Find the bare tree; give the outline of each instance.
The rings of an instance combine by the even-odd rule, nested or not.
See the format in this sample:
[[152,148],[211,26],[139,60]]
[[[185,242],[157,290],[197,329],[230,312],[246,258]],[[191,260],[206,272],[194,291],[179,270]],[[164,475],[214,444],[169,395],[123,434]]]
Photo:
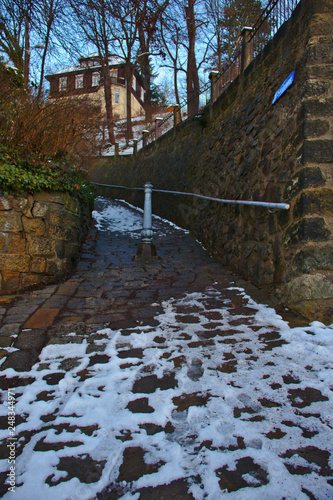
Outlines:
[[184,5],[187,31],[188,43],[187,68],[186,77],[188,108],[188,116],[194,115],[198,112],[199,106],[199,80],[195,49],[197,28],[195,11],[195,7],[197,0],[188,0]]
[[173,73],[173,82],[176,104],[180,105],[180,100],[178,84],[178,80],[179,72],[183,71],[186,72],[180,57],[181,48],[184,40],[184,26],[179,21],[182,17],[181,12],[174,3],[173,3],[164,17],[160,19],[160,29],[161,39],[164,50],[163,58],[164,58],[163,66],[172,69]]
[[216,68],[219,73],[222,69],[223,50],[222,46],[224,35],[223,21],[224,17],[224,11],[227,0],[206,0],[206,4],[207,18],[209,20],[213,34],[213,37],[211,41],[212,53],[211,59],[213,60],[213,64],[214,68]]
[[115,144],[114,131],[114,126],[112,104],[110,65],[109,66],[110,48],[113,39],[112,30],[112,18],[110,18],[110,10],[113,4],[107,0],[70,0],[70,4],[76,20],[87,41],[94,45],[97,50],[102,69],[102,73],[104,90],[104,95],[106,111],[106,117],[109,140],[111,144]]
[[138,61],[144,83],[144,87],[146,91],[145,96],[145,102],[146,120],[150,122],[152,117],[151,94],[152,66],[151,61],[151,55],[160,55],[161,51],[158,26],[169,3],[169,0],[149,0],[142,6],[145,10],[142,14],[142,20],[138,27],[138,32],[140,48],[139,47]]
[[42,2],[38,2],[35,13],[35,29],[37,32],[42,43],[38,46],[42,51],[42,59],[40,69],[40,73],[37,97],[40,98],[42,94],[46,60],[49,50],[51,39],[53,29],[57,20],[60,20],[60,15],[62,11],[63,2],[60,0],[43,0]]
[[195,115],[198,111],[199,107],[199,96],[200,92],[199,83],[199,70],[206,60],[208,50],[210,49],[210,45],[207,41],[206,28],[208,23],[203,8],[202,0],[174,0],[171,4],[161,28],[161,36],[165,50],[166,56],[169,61],[165,66],[173,69],[175,91],[177,104],[179,104],[178,77],[180,72],[184,72],[186,77],[187,112],[189,116]]
[[29,41],[28,44],[28,48],[25,44],[29,38],[28,3],[24,0],[3,0],[0,4],[0,52],[6,56],[7,60],[12,62],[17,69],[23,73],[25,65],[25,54],[29,53]]
[[148,0],[132,0],[128,1],[122,0],[117,0],[112,3],[109,14],[114,17],[114,25],[112,29],[112,33],[117,53],[122,55],[125,62],[126,107],[126,132],[125,136],[127,141],[133,138],[132,125],[132,83],[134,74],[138,61],[138,56],[140,55],[138,37],[139,26],[143,23],[147,10],[147,4]]

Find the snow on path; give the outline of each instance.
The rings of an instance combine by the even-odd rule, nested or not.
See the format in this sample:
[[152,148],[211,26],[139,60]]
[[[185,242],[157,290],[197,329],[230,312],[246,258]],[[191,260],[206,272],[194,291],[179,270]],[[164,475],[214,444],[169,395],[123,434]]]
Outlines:
[[[314,322],[307,327],[291,328],[273,309],[255,302],[241,288],[231,287],[227,290],[215,282],[203,291],[189,294],[183,298],[162,302],[163,313],[156,316],[157,326],[141,326],[128,330],[105,329],[97,332],[93,342],[96,350],[87,349],[90,342],[47,345],[42,351],[39,362],[24,376],[35,379],[29,385],[15,390],[16,413],[23,417],[15,430],[17,450],[23,450],[16,458],[16,500],[90,500],[112,483],[122,499],[140,499],[140,489],[166,484],[181,478],[187,478],[190,493],[194,499],[271,500],[333,499],[332,467],[333,379],[333,327]],[[130,450],[142,451],[147,471],[140,474],[124,468]],[[4,390],[1,416],[7,416],[7,394]],[[18,375],[13,369],[3,371],[9,378]],[[6,440],[9,433],[7,429],[0,432],[0,440]],[[8,459],[2,459],[1,470],[8,470]],[[10,490],[3,498],[13,498]],[[238,484],[235,492],[231,484]]]

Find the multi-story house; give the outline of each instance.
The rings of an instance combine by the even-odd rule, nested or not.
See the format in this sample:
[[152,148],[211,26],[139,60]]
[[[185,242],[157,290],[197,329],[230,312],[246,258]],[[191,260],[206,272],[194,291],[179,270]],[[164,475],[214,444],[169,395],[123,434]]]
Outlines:
[[[74,96],[86,96],[92,99],[101,106],[102,113],[105,113],[105,107],[104,88],[102,82],[101,64],[97,53],[79,59],[79,64],[64,69],[60,71],[46,76],[46,78],[50,83],[50,99],[56,99]],[[109,62],[111,81],[112,104],[114,119],[118,120],[126,118],[127,114],[126,107],[126,99],[125,64],[124,60],[120,57],[110,56]],[[144,115],[144,100],[145,90],[143,86],[143,80],[138,71],[135,69],[132,84],[132,117]]]

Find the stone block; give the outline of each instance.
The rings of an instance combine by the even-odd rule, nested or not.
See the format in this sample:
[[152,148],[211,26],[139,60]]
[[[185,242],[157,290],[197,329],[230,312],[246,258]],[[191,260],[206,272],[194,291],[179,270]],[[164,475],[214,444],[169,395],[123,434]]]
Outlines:
[[22,217],[22,222],[24,230],[27,234],[34,234],[40,236],[44,236],[45,234],[45,222],[40,218],[29,218],[25,216]]
[[64,202],[65,200],[64,206],[66,210],[73,213],[77,215],[80,213],[80,205],[79,201],[75,198],[66,194]]
[[313,117],[323,117],[327,116],[329,117],[333,115],[333,98],[328,98],[324,100],[314,99],[308,99],[304,104],[304,111],[306,116]]
[[319,139],[317,140],[305,140],[303,146],[303,150],[302,159],[304,163],[308,162],[315,163],[333,163],[333,140],[327,139]]
[[304,123],[304,135],[305,139],[310,138],[319,137],[324,135],[329,131],[330,127],[330,126],[329,122],[325,120],[316,119],[314,120],[306,120]]
[[18,232],[22,230],[21,216],[19,212],[13,211],[0,211],[0,231],[3,232]]
[[27,249],[28,253],[32,256],[38,256],[49,257],[54,256],[55,252],[54,242],[48,238],[29,234],[27,236]]
[[70,271],[71,266],[70,263],[69,263],[62,259],[52,258],[54,259],[47,259],[46,262],[46,274],[54,276],[58,276],[61,277],[65,274]]
[[333,79],[333,64],[329,64],[321,65],[317,64],[319,65],[314,65],[307,68],[309,76],[309,77],[321,79]]
[[9,272],[28,272],[30,265],[30,255],[12,254],[3,254],[2,257],[1,270]]
[[287,229],[284,242],[285,246],[290,247],[303,243],[310,241],[328,241],[331,234],[327,227],[323,218],[318,217],[316,218],[306,218],[301,220],[293,225]]
[[7,246],[8,237],[8,233],[0,233],[0,252],[6,251],[8,244]]
[[75,228],[58,225],[54,224],[50,224],[48,228],[48,236],[53,239],[66,241],[67,242],[72,242],[77,241],[77,232]]
[[318,214],[322,215],[333,214],[333,190],[331,189],[321,188],[323,189],[309,190],[303,191],[298,198],[294,206],[293,212],[294,218],[299,218],[304,215]]
[[328,94],[330,89],[330,84],[329,82],[317,81],[308,81],[305,86],[305,90],[304,95],[308,97],[309,96],[313,97],[314,96],[324,96]]
[[1,275],[2,273],[2,289],[5,290],[14,291],[18,291],[20,288],[20,273],[14,271],[14,272],[2,270]]
[[31,258],[30,271],[33,273],[44,273],[46,268],[46,259],[43,257],[38,257],[34,256]]
[[7,251],[8,251],[12,254],[24,254],[26,249],[26,240],[23,234],[21,232],[19,233],[8,233],[7,236]]
[[308,274],[300,276],[294,279],[285,286],[285,292],[287,295],[287,299],[288,303],[293,304],[306,301],[328,299],[333,298],[333,284],[324,274],[320,273]]
[[63,205],[65,204],[65,200],[66,194],[62,192],[46,192],[42,191],[44,192],[35,193],[34,196],[35,200],[38,202],[56,203],[57,204]]
[[289,210],[279,210],[277,216],[277,221],[279,228],[283,228],[287,226],[290,223],[291,219],[291,211]]
[[23,273],[21,276],[21,287],[26,288],[28,287],[37,285],[44,282],[44,277],[42,274],[38,274],[28,273],[27,274]]
[[79,224],[79,217],[71,212],[70,212],[63,210],[52,210],[50,213],[50,224],[59,225],[57,226],[73,227],[77,227]]
[[50,208],[48,204],[42,202],[36,201],[32,209],[32,213],[34,217],[45,218],[46,218],[50,210]]
[[[309,64],[320,64],[333,63],[333,44],[331,43],[319,44],[321,43],[317,43],[310,46],[307,53],[308,57],[307,62]],[[333,28],[333,26],[331,26],[331,31]]]
[[289,200],[299,193],[301,191],[307,188],[312,188],[320,187],[325,185],[326,181],[320,168],[318,167],[306,167],[301,170],[287,182],[284,194],[284,200]]
[[0,211],[5,210],[11,210],[13,207],[13,196],[9,196],[3,197],[5,196],[0,196]]
[[27,197],[22,196],[20,197],[15,197],[13,200],[13,208],[16,210],[23,212],[27,210],[29,205],[29,201]]
[[79,257],[80,247],[79,242],[75,242],[77,243],[66,243],[65,246],[65,250],[64,257],[68,259],[76,259]]
[[310,30],[309,33],[311,37],[318,35],[331,35],[333,27],[332,18],[332,14],[329,15],[321,13],[316,13],[312,18],[310,26]]
[[312,246],[308,246],[304,249],[300,250],[295,256],[292,262],[292,266],[293,270],[296,275],[301,273],[308,274],[312,273],[314,271],[320,270],[333,271],[333,245],[329,245],[321,246],[314,245]]

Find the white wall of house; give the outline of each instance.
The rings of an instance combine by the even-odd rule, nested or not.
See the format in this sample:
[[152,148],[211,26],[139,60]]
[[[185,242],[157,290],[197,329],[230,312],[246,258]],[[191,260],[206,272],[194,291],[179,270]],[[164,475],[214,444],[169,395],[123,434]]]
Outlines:
[[[112,104],[113,112],[115,120],[121,120],[127,118],[126,105],[126,89],[125,87],[113,85],[111,90],[112,96]],[[102,86],[97,93],[92,94],[88,94],[89,98],[97,101],[101,107],[102,113],[105,114],[105,108],[104,89]],[[144,115],[144,111],[142,107],[135,97],[132,94],[131,99],[131,111],[132,117],[135,117]]]

